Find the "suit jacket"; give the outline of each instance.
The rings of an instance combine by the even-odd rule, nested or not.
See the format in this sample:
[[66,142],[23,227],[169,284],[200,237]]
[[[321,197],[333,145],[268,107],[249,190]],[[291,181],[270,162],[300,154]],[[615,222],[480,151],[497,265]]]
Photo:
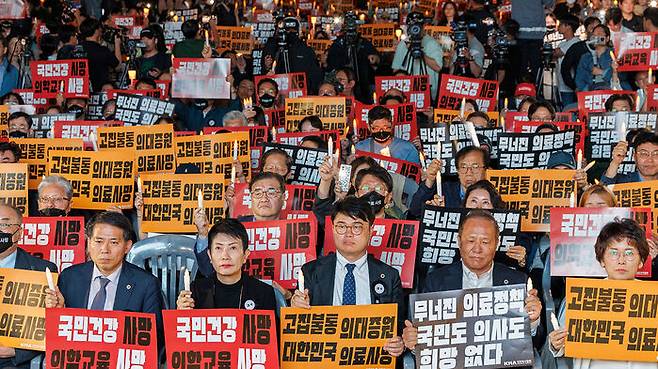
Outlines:
[[[429,189],[423,180],[419,185],[417,192],[413,196],[407,214],[407,219],[417,219],[421,218],[425,205],[425,201],[432,200],[436,192],[436,183]],[[446,207],[452,207],[457,208],[462,207],[461,188],[461,183],[457,180],[444,180],[442,183],[442,193],[445,199],[445,203]]]
[[[49,268],[53,272],[57,272],[57,266],[49,261],[47,261],[33,256],[18,247],[17,250],[15,265],[15,269],[38,271],[45,271],[45,268]],[[15,349],[15,356],[12,358],[0,359],[0,368],[9,367],[14,367],[22,369],[26,369],[30,367],[30,361],[41,352],[19,349]]]
[[[369,254],[367,258],[370,284],[371,299],[371,303],[376,304],[381,304],[394,303],[398,304],[398,321],[402,323],[405,316],[403,298],[403,292],[399,272],[395,269],[384,263],[378,260]],[[310,305],[315,306],[332,306],[333,304],[335,273],[337,259],[335,252],[326,256],[307,263],[302,266],[302,271],[304,275],[305,287],[309,290],[310,300]],[[381,290],[381,286],[385,288],[380,294],[376,290]],[[401,329],[405,324],[397,324]]]

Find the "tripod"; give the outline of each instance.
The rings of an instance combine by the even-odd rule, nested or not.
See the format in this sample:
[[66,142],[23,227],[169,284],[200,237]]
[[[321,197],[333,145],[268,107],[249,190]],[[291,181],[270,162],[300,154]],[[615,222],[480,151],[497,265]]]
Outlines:
[[[544,99],[549,100],[553,100],[556,106],[561,106],[561,98],[559,92],[557,80],[556,67],[554,64],[548,63],[542,63],[542,68],[539,69],[536,76],[537,96]],[[545,96],[544,87],[544,72],[549,72],[552,80],[550,86],[550,96]]]
[[[22,38],[16,42],[21,44],[23,49],[19,57],[19,73],[18,84],[19,88],[30,88],[32,85],[32,81],[29,66],[30,61],[35,59],[31,49],[31,42],[29,38]],[[13,52],[17,52],[18,48],[16,44]],[[10,64],[13,55],[9,57]]]
[[414,71],[415,62],[418,62],[419,75],[428,75],[427,66],[424,59],[424,53],[420,44],[412,41],[410,47],[405,55],[403,59],[402,65],[406,67],[406,71],[409,75],[413,75]]

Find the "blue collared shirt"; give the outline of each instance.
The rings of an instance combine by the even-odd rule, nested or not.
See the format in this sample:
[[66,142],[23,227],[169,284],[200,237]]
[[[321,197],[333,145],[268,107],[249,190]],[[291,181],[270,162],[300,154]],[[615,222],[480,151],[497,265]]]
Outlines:
[[15,267],[16,260],[17,254],[17,250],[13,250],[15,251],[3,259],[0,260],[0,268],[5,268],[14,269]]

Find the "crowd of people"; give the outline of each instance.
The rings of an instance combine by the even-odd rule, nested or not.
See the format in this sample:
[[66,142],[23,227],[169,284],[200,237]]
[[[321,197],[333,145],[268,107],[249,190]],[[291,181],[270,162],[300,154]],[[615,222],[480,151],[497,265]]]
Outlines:
[[[1,163],[20,163],[24,153],[14,140],[35,137],[32,112],[12,108],[32,105],[20,91],[31,90],[29,61],[87,59],[91,94],[120,89],[155,90],[172,79],[174,58],[223,58],[231,60],[226,78],[231,90],[230,99],[159,97],[175,104],[173,114],[160,116],[156,124],[172,124],[175,130],[199,134],[207,127],[267,126],[268,140],[274,142],[279,126],[273,130],[270,111],[284,109],[286,98],[275,76],[290,73],[305,73],[307,97],[342,96],[371,107],[367,114],[368,137],[360,140],[351,121],[346,122],[339,156],[333,156],[332,144],[316,133],[328,130],[321,115],[309,115],[295,129],[306,134],[298,145],[329,152],[320,165],[312,212],[318,224],[317,258],[301,266],[305,289],[287,289],[247,275],[242,269],[252,253],[245,223],[285,220],[286,186],[294,182],[293,159],[285,149],[273,148],[259,156],[257,170],[250,174],[238,159],[231,163],[237,178],[224,191],[225,218],[211,222],[203,206],[194,210],[196,260],[199,270],[189,289],[180,291],[174,307],[162,299],[161,282],[149,272],[124,260],[134,244],[151,236],[141,228],[145,198],[135,190],[133,210],[111,206],[103,212],[76,208],[77,189],[66,176],[46,175],[29,195],[27,215],[9,203],[0,206],[0,242],[0,268],[56,271],[56,266],[21,250],[23,216],[85,216],[86,262],[61,269],[56,288],[46,290],[46,307],[149,312],[157,316],[159,343],[163,344],[162,309],[248,308],[260,310],[280,310],[276,297],[282,294],[287,306],[309,309],[313,306],[363,305],[392,303],[398,305],[398,333],[387,341],[383,349],[403,363],[402,357],[413,358],[419,332],[409,314],[410,294],[489,287],[534,282],[524,302],[536,354],[535,368],[658,368],[656,363],[565,357],[565,277],[542,278],[550,260],[550,232],[521,232],[503,255],[497,252],[502,230],[490,211],[510,209],[486,173],[499,168],[491,153],[497,142],[455,149],[456,175],[444,175],[447,160],[427,157],[428,146],[416,133],[412,141],[397,137],[391,107],[412,102],[404,91],[392,87],[381,96],[373,96],[377,76],[428,75],[432,108],[439,105],[442,78],[451,75],[498,82],[497,104],[486,111],[473,99],[463,99],[454,122],[435,122],[432,109],[414,112],[418,129],[467,122],[481,128],[501,127],[502,118],[494,120],[486,113],[519,111],[527,120],[541,122],[535,133],[558,133],[557,113],[584,120],[577,93],[598,90],[615,91],[605,102],[606,112],[649,112],[653,81],[652,70],[619,71],[620,51],[613,48],[614,37],[631,32],[658,32],[658,9],[646,0],[505,0],[438,0],[430,12],[421,6],[423,1],[399,2],[397,19],[372,2],[356,0],[352,11],[342,13],[329,0],[298,12],[301,1],[198,1],[173,4],[169,2],[41,0],[22,3],[29,17],[0,22],[0,104],[8,106],[6,121],[7,138],[0,143]],[[427,206],[470,209],[459,221],[457,260],[449,265],[426,266],[416,263],[413,287],[403,289],[399,270],[367,253],[376,219],[421,220]],[[590,161],[572,151],[552,151],[545,169],[570,170],[577,189],[577,206],[588,208],[617,207],[617,199],[608,185],[658,180],[658,137],[653,126],[629,130],[615,145],[608,161],[599,160],[592,170],[584,169]],[[604,225],[592,250],[610,280],[635,280],[639,270],[651,263],[651,280],[658,280],[658,233],[648,238],[644,225],[626,217]],[[217,25],[239,26],[258,23],[257,14],[270,14],[276,33],[252,55],[218,47]],[[397,22],[405,32],[394,39],[393,52],[382,52],[358,32],[360,24]],[[44,114],[73,113],[76,120],[90,120],[88,98],[65,98],[61,92],[42,106]],[[420,181],[410,186],[369,154],[383,155],[422,167]],[[38,352],[0,346],[0,368],[27,368]],[[132,48],[113,19],[131,15],[142,28]],[[421,29],[420,36],[412,31],[417,24],[451,27],[453,39],[443,42]],[[243,195],[234,188],[246,182],[251,200],[250,215],[232,216]],[[342,28],[334,32],[309,21],[324,16],[342,18]],[[180,23],[181,38],[167,49],[164,23]],[[117,100],[108,98],[102,106],[102,120],[116,120]],[[306,40],[331,40],[327,50],[313,50]],[[201,168],[188,164],[176,166],[176,173],[203,173]],[[194,16],[173,19],[174,9],[197,9]],[[549,326],[547,305],[551,306],[562,328]],[[334,252],[325,252],[325,233],[332,234]],[[620,166],[630,159],[636,170],[620,174]],[[344,163],[351,168],[346,184],[340,178]],[[454,36],[464,31],[465,41]],[[125,71],[136,76],[122,79]],[[420,49],[420,57],[409,56]]]

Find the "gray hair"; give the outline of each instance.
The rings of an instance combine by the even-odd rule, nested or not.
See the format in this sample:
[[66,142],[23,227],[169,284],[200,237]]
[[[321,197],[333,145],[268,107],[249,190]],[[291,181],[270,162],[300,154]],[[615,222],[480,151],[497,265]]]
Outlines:
[[237,119],[241,120],[242,123],[245,127],[248,123],[248,121],[246,117],[242,112],[237,110],[233,110],[226,113],[223,117],[222,121],[223,125],[227,120],[233,120]]
[[43,178],[41,182],[38,187],[38,193],[40,197],[43,188],[50,185],[57,185],[63,188],[66,194],[66,198],[73,198],[73,191],[71,183],[65,178],[61,176],[55,175],[51,175]]

